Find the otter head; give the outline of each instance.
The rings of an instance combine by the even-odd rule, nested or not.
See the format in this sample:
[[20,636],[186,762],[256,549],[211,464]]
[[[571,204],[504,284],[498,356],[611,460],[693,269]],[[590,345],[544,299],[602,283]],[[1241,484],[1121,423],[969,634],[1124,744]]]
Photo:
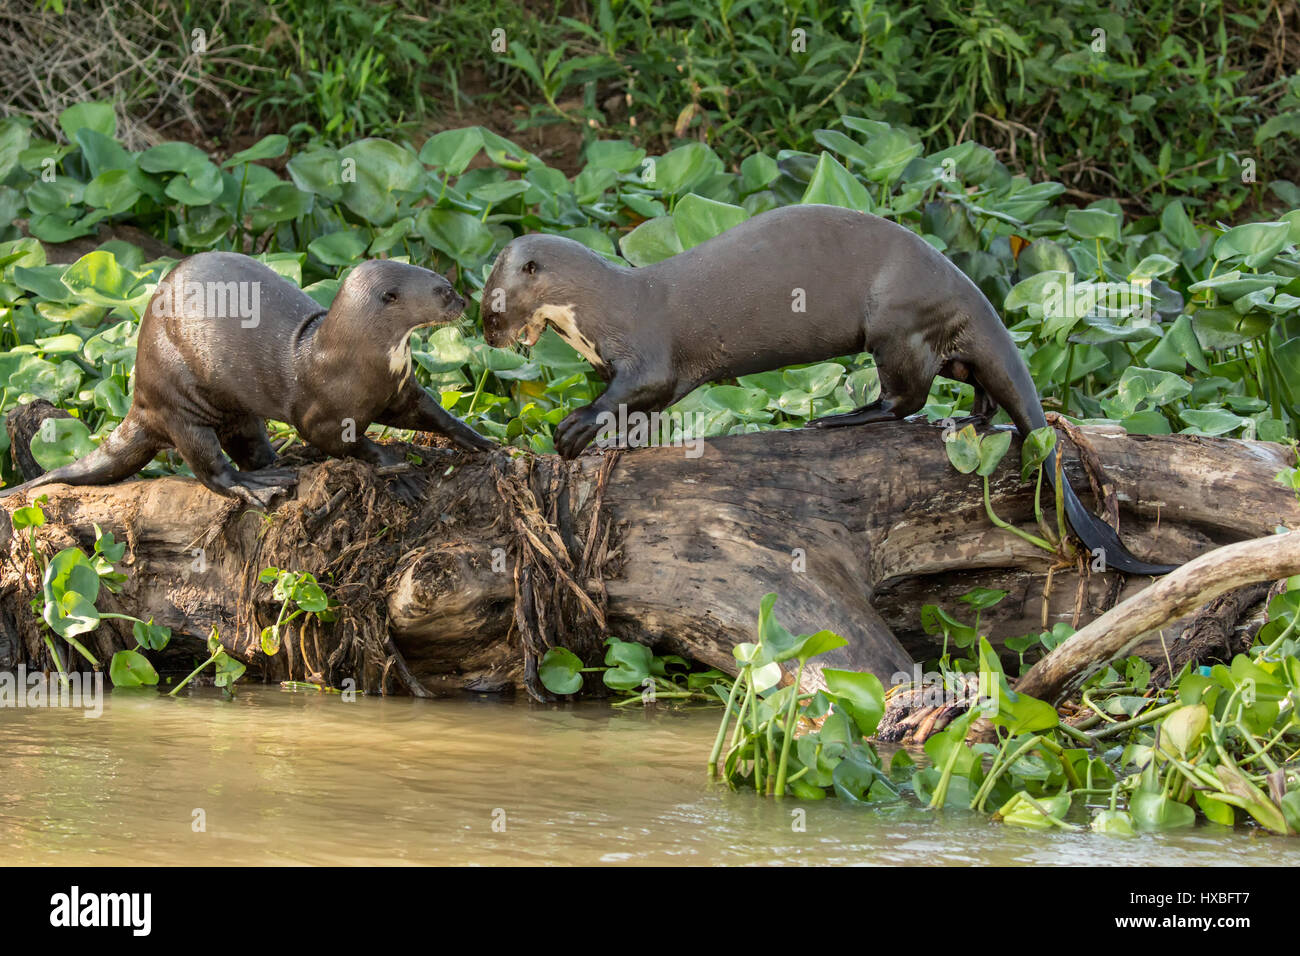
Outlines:
[[445,277],[433,271],[392,260],[377,259],[364,262],[349,274],[339,291],[338,299],[345,303],[354,314],[364,314],[368,321],[367,337],[383,340],[396,339],[405,341],[414,329],[427,326],[445,324],[456,320],[464,310],[465,302]]
[[597,351],[594,333],[589,329],[584,333],[583,324],[593,319],[583,314],[583,303],[590,300],[593,288],[599,288],[599,278],[593,275],[613,268],[606,260],[577,241],[549,234],[531,234],[514,239],[502,250],[484,287],[481,310],[486,342],[496,347],[505,347],[517,342],[530,346],[535,344],[548,324],[596,367],[604,364]]

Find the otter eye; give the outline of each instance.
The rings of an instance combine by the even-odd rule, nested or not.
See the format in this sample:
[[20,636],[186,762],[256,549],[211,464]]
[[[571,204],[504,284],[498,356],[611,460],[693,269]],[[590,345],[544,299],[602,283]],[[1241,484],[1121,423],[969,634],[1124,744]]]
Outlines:
[[527,275],[534,275],[537,271],[537,265],[535,261],[530,260],[524,265],[523,270]]
[[398,297],[398,292],[395,290],[389,290],[381,293],[381,301],[386,304],[390,304],[396,301]]

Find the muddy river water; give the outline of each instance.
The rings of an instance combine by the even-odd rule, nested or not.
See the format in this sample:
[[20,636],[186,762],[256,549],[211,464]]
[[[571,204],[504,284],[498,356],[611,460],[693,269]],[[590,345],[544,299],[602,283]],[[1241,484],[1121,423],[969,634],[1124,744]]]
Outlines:
[[140,692],[109,694],[98,719],[73,709],[0,709],[0,860],[7,864],[660,864],[1029,864],[1300,865],[1300,841],[1208,826],[1121,839],[1085,833],[1018,831],[960,811],[937,816],[908,804],[877,813],[838,804],[778,802],[710,785],[703,773],[719,710],[615,709],[599,703],[554,707],[489,700],[342,699],[261,687],[243,687],[233,702],[208,689],[177,700]]

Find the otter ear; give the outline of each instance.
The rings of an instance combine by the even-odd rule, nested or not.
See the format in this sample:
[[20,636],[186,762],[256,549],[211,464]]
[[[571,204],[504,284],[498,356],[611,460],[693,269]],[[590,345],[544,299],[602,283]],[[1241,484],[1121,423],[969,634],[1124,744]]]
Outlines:
[[537,265],[535,261],[529,260],[523,267],[524,272],[529,275],[534,275],[537,271]]
[[385,304],[390,304],[394,302],[398,299],[398,292],[395,290],[387,290],[381,294],[381,301]]

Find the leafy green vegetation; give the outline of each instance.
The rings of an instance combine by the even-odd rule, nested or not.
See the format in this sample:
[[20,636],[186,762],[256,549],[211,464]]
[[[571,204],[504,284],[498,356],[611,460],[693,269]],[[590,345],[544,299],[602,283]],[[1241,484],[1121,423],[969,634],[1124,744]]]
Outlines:
[[[1300,753],[1300,637],[1300,580],[1292,579],[1290,588],[1270,603],[1269,619],[1249,653],[1213,667],[1185,667],[1168,691],[1150,687],[1151,666],[1137,657],[1103,669],[1085,684],[1083,700],[1094,716],[1070,725],[1049,704],[1012,690],[999,658],[978,627],[978,611],[1005,596],[1002,592],[971,593],[977,623],[972,628],[941,612],[945,630],[963,638],[972,655],[970,668],[949,668],[946,652],[939,664],[946,701],[967,702],[967,710],[925,743],[926,765],[920,767],[906,750],[897,750],[887,764],[864,738],[874,735],[885,706],[883,687],[873,675],[823,669],[825,689],[812,694],[797,691],[806,661],[846,643],[832,632],[793,636],[772,615],[776,594],[766,595],[759,613],[756,642],[735,647],[740,676],[730,689],[714,688],[726,706],[707,768],[732,788],[817,800],[833,795],[852,804],[880,805],[910,798],[934,810],[959,809],[988,813],[1005,824],[1035,828],[1091,829],[1114,835],[1191,825],[1199,819],[1226,826],[1248,819],[1279,835],[1300,831],[1300,796],[1296,758]],[[975,719],[986,718],[996,730],[993,743],[967,743]],[[782,661],[798,660],[794,681],[782,685]],[[962,677],[963,669],[978,678],[974,685]],[[1068,634],[1041,635],[1055,643]]]
[[279,650],[283,637],[283,629],[292,621],[302,615],[314,616],[323,623],[330,623],[338,617],[332,609],[332,603],[311,573],[280,569],[272,567],[259,572],[259,582],[273,584],[272,599],[282,602],[275,623],[262,629],[260,639],[263,652],[268,656],[274,656]]
[[[30,549],[41,571],[42,593],[31,601],[32,612],[40,617],[47,628],[42,636],[62,680],[67,682],[67,671],[51,636],[58,636],[98,670],[100,662],[79,638],[97,629],[104,619],[130,620],[137,647],[143,650],[162,650],[170,641],[171,629],[124,614],[101,611],[95,606],[102,588],[112,592],[119,592],[127,578],[113,567],[123,557],[126,545],[115,541],[113,534],[104,532],[96,525],[96,538],[91,556],[76,547],[64,548],[47,561],[35,547],[36,529],[45,523],[44,505],[48,499],[42,494],[33,504],[16,510],[12,517],[14,530],[27,532]],[[116,687],[158,683],[158,674],[146,657],[137,650],[123,650],[115,653],[109,665],[110,676]]]
[[691,663],[677,654],[656,655],[646,645],[622,641],[612,636],[605,640],[607,649],[603,667],[584,667],[580,658],[564,647],[549,648],[539,663],[539,677],[546,690],[558,695],[576,694],[583,688],[583,673],[600,673],[603,684],[621,698],[613,706],[621,706],[638,702],[649,703],[663,699],[681,702],[693,700],[712,700],[709,690],[715,683],[729,680],[722,672],[714,668],[702,669],[692,667]]
[[[931,152],[970,138],[996,146],[1016,172],[1066,182],[1082,193],[1123,196],[1134,208],[1159,211],[1178,195],[1207,205],[1206,217],[1224,217],[1277,193],[1289,206],[1300,206],[1293,146],[1300,127],[1296,79],[1287,75],[1286,23],[1271,7],[1211,0],[1120,0],[1102,7],[1070,1],[1044,7],[1026,0],[908,3],[901,0],[706,0],[601,0],[581,5],[474,0],[430,4],[399,0],[319,4],[303,0],[232,0],[219,6],[163,0],[154,19],[119,11],[118,33],[144,36],[173,83],[149,82],[135,61],[103,63],[100,73],[120,80],[128,115],[202,106],[203,133],[241,136],[252,130],[278,129],[298,140],[323,138],[337,145],[363,135],[404,136],[439,110],[498,110],[531,126],[554,125],[583,138],[619,136],[657,153],[693,139],[735,158],[783,147],[812,150],[815,132],[846,112],[914,130]],[[52,92],[77,87],[72,77],[51,81]],[[122,55],[108,44],[88,56]],[[203,31],[204,49],[193,50],[194,31]]]
[[[284,177],[264,163],[284,160],[289,141],[275,134],[219,164],[187,143],[167,143],[134,153],[114,139],[115,119],[106,103],[71,107],[61,119],[67,143],[39,140],[19,120],[0,121],[0,205],[28,219],[32,236],[53,243],[86,234],[102,222],[130,222],[186,253],[215,248],[248,249],[325,305],[333,298],[343,270],[365,256],[404,256],[453,276],[462,292],[477,298],[496,251],[528,229],[558,232],[635,266],[657,262],[778,204],[821,201],[874,212],[911,227],[952,258],[1008,316],[1046,405],[1085,420],[1118,420],[1131,432],[1175,432],[1282,440],[1295,434],[1300,376],[1300,211],[1234,227],[1196,224],[1178,200],[1155,216],[1127,219],[1112,199],[1081,209],[1061,205],[1063,186],[1016,177],[987,149],[971,142],[930,154],[906,131],[850,115],[815,135],[822,152],[754,153],[732,173],[711,147],[695,142],[654,157],[627,141],[593,141],[573,178],[491,131],[477,127],[438,133],[418,150],[378,138],[291,152]],[[9,227],[0,248],[1,412],[37,396],[60,404],[74,415],[32,443],[37,459],[50,468],[81,455],[120,421],[127,410],[138,320],[156,284],[172,264],[116,239],[68,266],[48,264],[41,244]],[[495,439],[549,453],[552,428],[571,408],[589,402],[602,386],[586,362],[551,332],[527,355],[488,347],[476,330],[472,307],[468,320],[412,341],[418,376],[452,410]],[[808,367],[766,372],[700,388],[673,409],[693,413],[697,436],[790,427],[872,401],[880,387],[869,356],[849,356]],[[970,409],[971,387],[939,379],[925,412],[938,420]]]

